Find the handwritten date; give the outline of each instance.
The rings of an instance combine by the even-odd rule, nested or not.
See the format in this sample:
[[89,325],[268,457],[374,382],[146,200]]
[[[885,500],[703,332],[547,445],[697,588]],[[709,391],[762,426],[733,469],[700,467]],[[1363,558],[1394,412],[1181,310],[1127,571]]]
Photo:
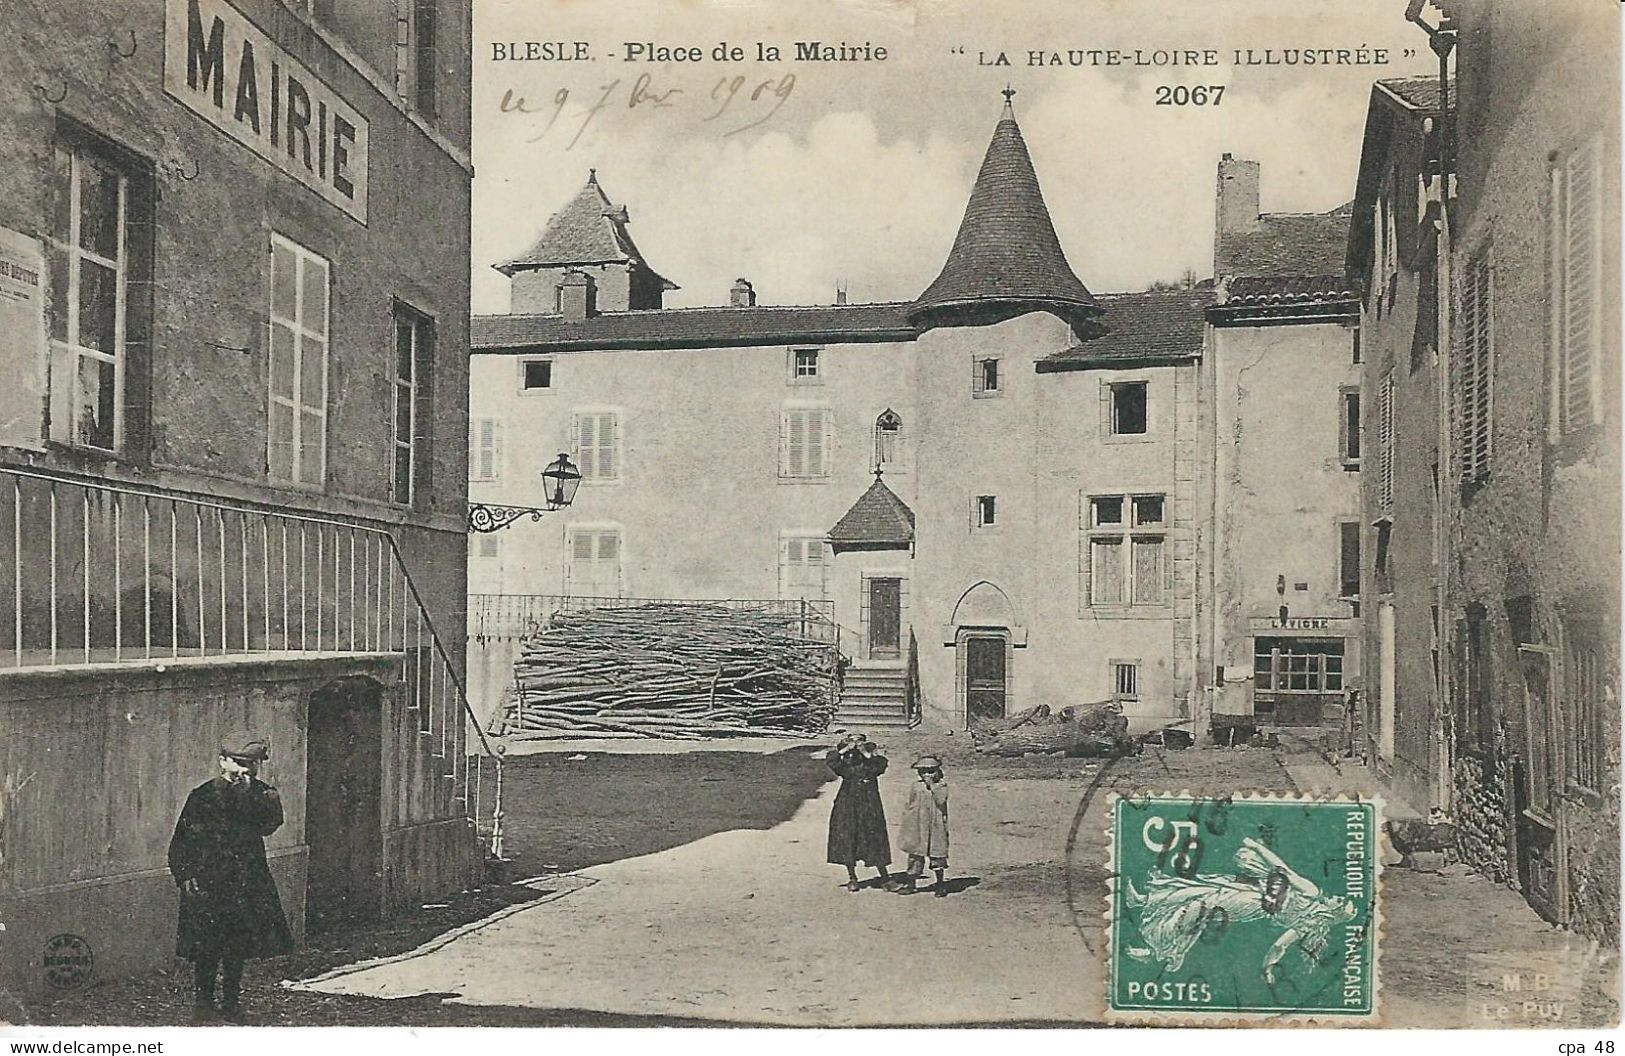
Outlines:
[[[725,138],[764,124],[778,112],[794,92],[797,77],[792,73],[757,81],[743,75],[725,75],[715,82],[707,95],[686,93],[684,88],[657,86],[649,73],[643,73],[628,86],[620,77],[601,87],[566,120],[575,122],[573,134],[564,149],[572,149],[600,113],[613,106],[633,110],[668,110],[691,98],[707,113],[699,120],[710,123],[725,118],[744,122],[721,133]],[[560,87],[547,104],[535,103],[511,89],[505,90],[500,103],[500,113],[546,117],[544,122],[529,140],[534,143],[548,135],[570,107],[574,95],[569,88]]]

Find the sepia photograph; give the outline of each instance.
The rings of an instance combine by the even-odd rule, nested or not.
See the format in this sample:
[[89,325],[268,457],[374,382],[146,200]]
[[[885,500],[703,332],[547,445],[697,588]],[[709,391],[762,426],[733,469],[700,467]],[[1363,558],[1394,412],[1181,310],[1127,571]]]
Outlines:
[[1146,1028],[1211,1028],[1231,1043],[1293,1044],[1292,1029],[1463,1030],[1466,1045],[1560,1030],[1572,1053],[1612,1053],[1621,1004],[1621,6],[1610,0],[418,0],[4,0],[0,20],[0,1026],[11,1052],[163,1053],[162,1041],[282,1046],[288,1027],[487,1028],[467,1043],[535,1051],[558,1028],[935,1028],[912,1043],[952,1045],[957,1028],[1125,1028],[1092,1040],[1135,1046]]

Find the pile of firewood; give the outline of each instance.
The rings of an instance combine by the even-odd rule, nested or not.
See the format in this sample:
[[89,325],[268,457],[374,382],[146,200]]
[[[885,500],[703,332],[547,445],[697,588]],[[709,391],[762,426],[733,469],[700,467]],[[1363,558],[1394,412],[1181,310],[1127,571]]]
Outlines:
[[494,733],[540,738],[637,737],[688,739],[756,733],[822,732],[833,718],[838,697],[839,653],[833,644],[810,637],[806,616],[696,602],[655,602],[619,608],[554,613],[540,632],[522,643],[510,698],[494,724]]
[[1021,756],[1031,753],[1059,752],[1071,756],[1120,755],[1134,750],[1125,716],[1110,700],[1068,707],[1053,713],[1048,705],[1038,705],[1015,716],[1001,719],[980,719],[973,722],[970,732],[978,752],[1002,756]]

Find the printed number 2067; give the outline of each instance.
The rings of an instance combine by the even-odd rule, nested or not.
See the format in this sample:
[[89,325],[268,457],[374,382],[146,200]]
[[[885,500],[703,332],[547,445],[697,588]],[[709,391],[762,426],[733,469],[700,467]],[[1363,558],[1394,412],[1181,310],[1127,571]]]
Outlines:
[[1198,106],[1219,105],[1226,86],[1222,85],[1200,86],[1170,85],[1161,85],[1156,88],[1156,105],[1194,105]]

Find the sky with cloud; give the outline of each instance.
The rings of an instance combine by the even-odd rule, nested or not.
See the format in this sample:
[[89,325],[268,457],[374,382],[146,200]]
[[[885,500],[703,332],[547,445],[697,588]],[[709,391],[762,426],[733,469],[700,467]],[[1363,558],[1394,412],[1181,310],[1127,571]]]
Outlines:
[[[632,233],[650,264],[683,288],[666,299],[673,306],[725,303],[734,278],[749,277],[764,304],[830,303],[841,284],[853,301],[910,300],[935,277],[953,238],[1008,86],[1058,233],[1076,273],[1096,292],[1138,289],[1191,271],[1210,274],[1216,164],[1223,151],[1261,161],[1264,211],[1324,211],[1351,199],[1371,81],[1436,71],[1422,32],[1403,20],[1404,0],[1302,0],[1274,6],[1239,0],[675,0],[475,0],[473,292],[475,312],[507,311],[507,280],[490,266],[522,252],[593,169],[612,200],[629,208]],[[1236,65],[1237,48],[1283,58],[1287,49],[1387,50],[1387,65]],[[794,62],[795,43],[884,46],[884,62]],[[520,52],[527,41],[587,44],[588,61],[496,61],[497,44]],[[1158,86],[1222,85],[1218,106],[1155,105]],[[1135,66],[1132,54],[1217,50],[1217,66]],[[627,44],[701,49],[700,61],[625,61]],[[1067,65],[1068,52],[1112,49],[1126,55],[1123,65]],[[744,62],[712,57],[718,44],[745,49]],[[1063,65],[1029,65],[1031,51],[1060,54]],[[781,62],[757,61],[757,43],[780,47]]]

